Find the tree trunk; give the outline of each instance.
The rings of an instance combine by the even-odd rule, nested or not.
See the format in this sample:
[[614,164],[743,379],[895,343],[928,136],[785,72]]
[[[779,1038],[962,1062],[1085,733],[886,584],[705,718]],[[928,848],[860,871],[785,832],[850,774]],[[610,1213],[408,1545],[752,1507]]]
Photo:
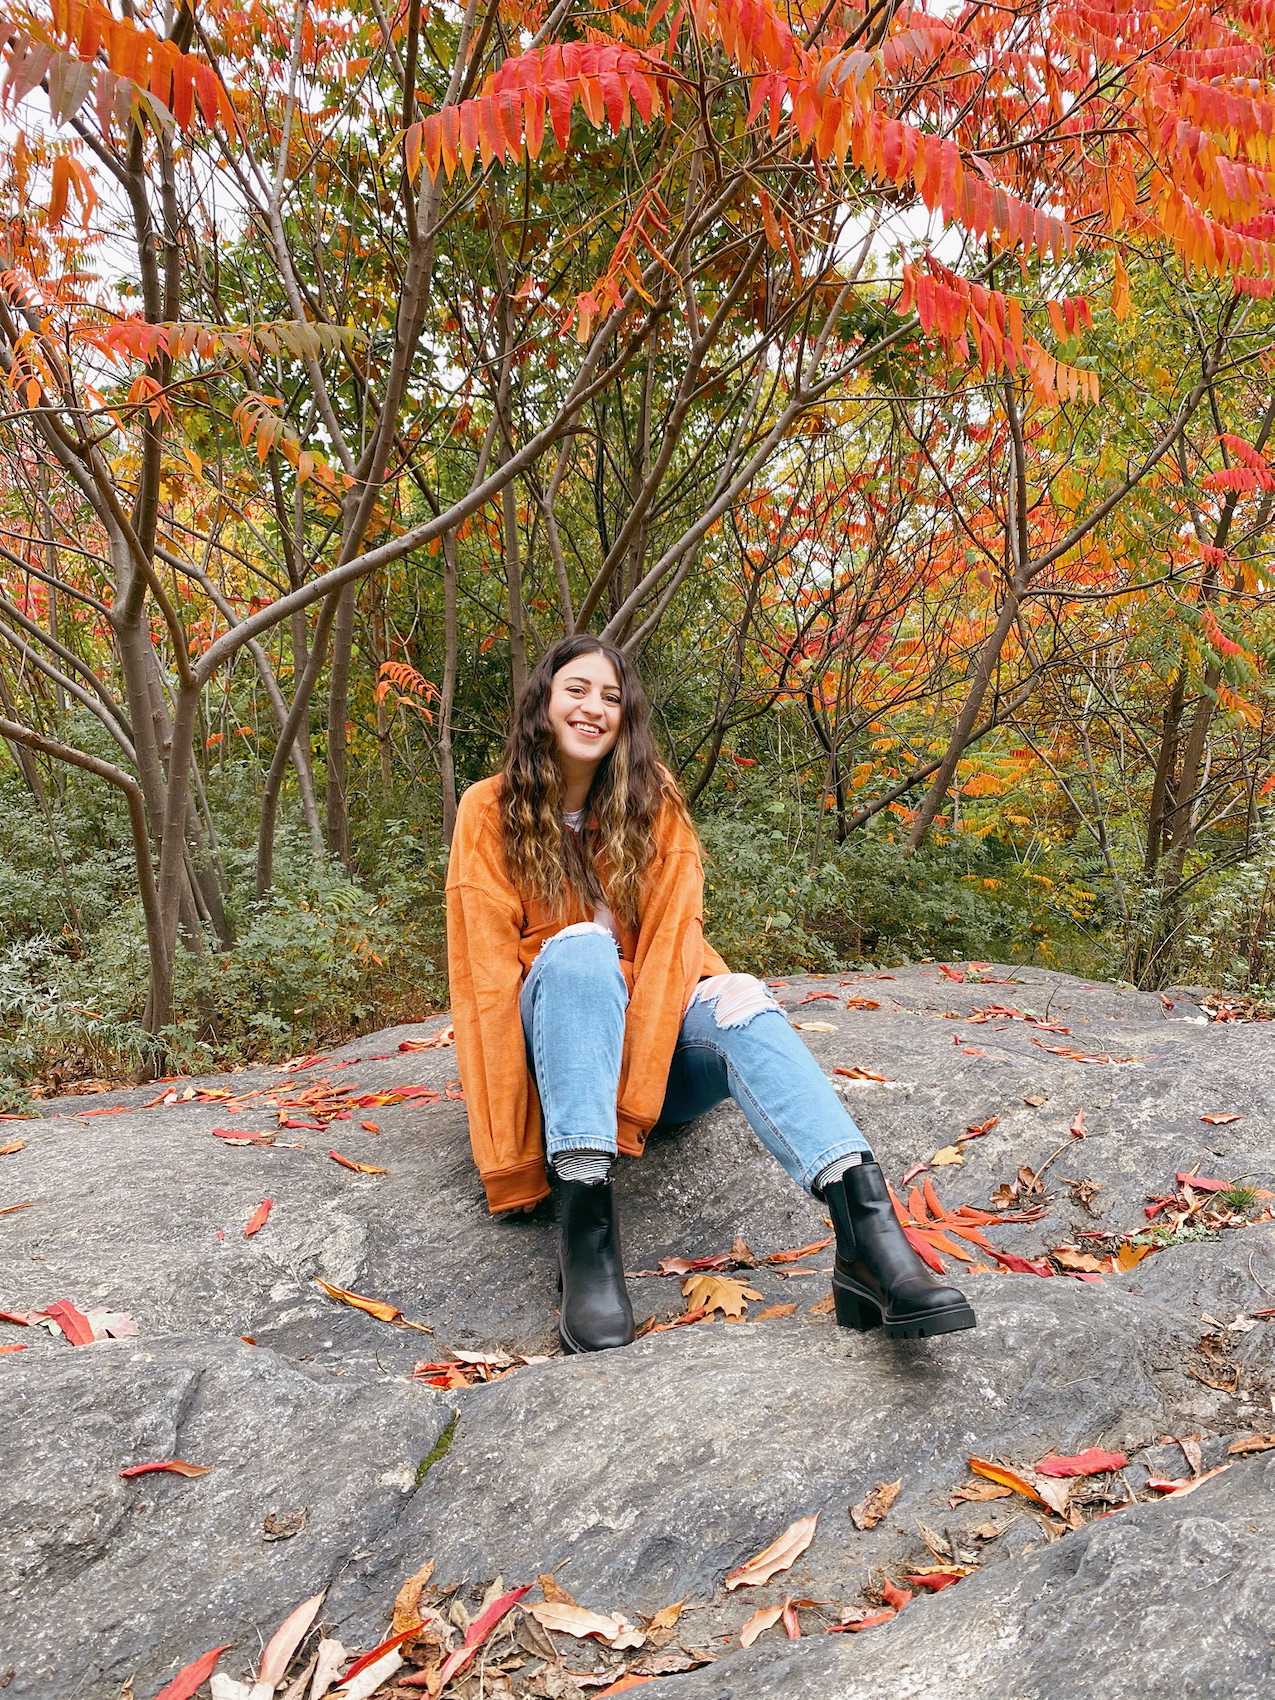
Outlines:
[[442,829],[444,841],[450,846],[454,831],[458,799],[457,795],[452,732],[453,712],[458,666],[457,577],[458,569],[458,551],[455,532],[448,532],[442,540],[444,593],[444,666],[440,694],[437,756],[442,796]]
[[349,684],[353,650],[354,628],[358,589],[357,583],[350,583],[337,593],[328,697],[326,808],[327,849],[330,855],[348,867],[350,860],[347,776]]

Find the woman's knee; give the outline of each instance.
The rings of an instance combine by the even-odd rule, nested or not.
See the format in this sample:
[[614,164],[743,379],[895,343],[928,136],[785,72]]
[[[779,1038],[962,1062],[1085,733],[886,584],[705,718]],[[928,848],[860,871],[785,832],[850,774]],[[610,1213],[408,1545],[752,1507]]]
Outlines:
[[613,983],[624,989],[615,940],[609,929],[594,921],[572,924],[544,942],[534,965],[535,976],[542,983],[560,984],[587,981],[595,985]]
[[692,1003],[702,1003],[711,1009],[717,1027],[722,1030],[745,1026],[758,1015],[767,1011],[782,1012],[782,1007],[764,983],[750,974],[729,973],[710,977],[700,982]]

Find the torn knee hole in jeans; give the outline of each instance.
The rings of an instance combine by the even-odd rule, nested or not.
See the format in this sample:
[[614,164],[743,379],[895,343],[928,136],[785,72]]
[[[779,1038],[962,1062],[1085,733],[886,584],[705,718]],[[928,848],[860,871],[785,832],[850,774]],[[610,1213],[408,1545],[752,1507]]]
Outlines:
[[615,944],[614,936],[609,928],[597,922],[590,921],[571,924],[542,942],[539,954],[543,954],[548,947],[562,940],[575,936],[600,935]]
[[700,982],[690,1004],[705,1003],[712,1007],[718,1029],[727,1029],[744,1026],[756,1016],[767,1011],[782,1012],[782,1007],[763,983],[752,975],[731,973],[709,977]]

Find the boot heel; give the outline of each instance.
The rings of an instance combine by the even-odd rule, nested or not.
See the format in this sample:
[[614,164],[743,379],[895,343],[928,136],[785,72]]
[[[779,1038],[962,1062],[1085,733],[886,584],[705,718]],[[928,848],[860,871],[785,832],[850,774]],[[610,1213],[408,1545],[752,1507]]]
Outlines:
[[883,1315],[876,1305],[834,1285],[833,1292],[836,1319],[839,1325],[864,1332],[883,1326]]

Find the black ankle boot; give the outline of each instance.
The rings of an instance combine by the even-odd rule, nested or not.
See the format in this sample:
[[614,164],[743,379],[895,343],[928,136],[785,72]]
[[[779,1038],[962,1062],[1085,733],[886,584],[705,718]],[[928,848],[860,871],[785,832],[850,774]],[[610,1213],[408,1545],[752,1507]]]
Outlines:
[[565,1181],[560,1183],[561,1222],[559,1255],[560,1315],[560,1339],[567,1354],[596,1351],[629,1344],[635,1338],[634,1319],[625,1283],[611,1182],[586,1183]]
[[883,1325],[890,1338],[911,1339],[974,1327],[977,1318],[961,1291],[936,1279],[910,1244],[895,1214],[882,1170],[876,1160],[866,1159],[823,1189],[837,1237],[833,1291],[837,1321],[862,1332]]

